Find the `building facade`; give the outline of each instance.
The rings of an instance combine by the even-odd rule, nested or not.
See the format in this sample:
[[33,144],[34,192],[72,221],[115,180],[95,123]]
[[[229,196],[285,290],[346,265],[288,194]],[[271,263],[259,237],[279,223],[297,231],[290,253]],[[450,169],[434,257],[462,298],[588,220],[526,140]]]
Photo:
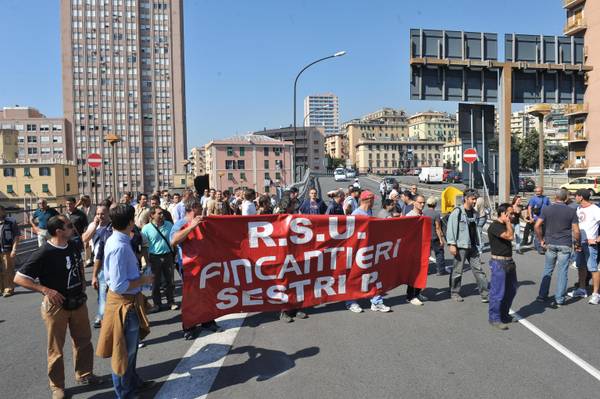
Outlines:
[[531,131],[535,130],[539,131],[538,121],[537,118],[530,114],[525,111],[519,111],[511,113],[511,136],[521,140],[525,138]]
[[463,166],[463,161],[462,157],[463,153],[461,137],[457,137],[457,138],[443,144],[442,151],[443,166],[447,168],[462,172]]
[[[183,161],[187,158],[186,140],[183,32],[183,0],[61,0],[61,21],[63,80],[63,98],[65,117],[73,128],[74,146],[73,155],[78,167],[80,193],[93,193],[92,177],[86,164],[87,154],[100,153],[104,161],[98,177],[99,198],[107,197],[112,191],[112,174],[117,172],[118,192],[148,192],[171,186],[174,173],[184,173]],[[115,147],[117,154],[117,165],[111,164],[111,149],[105,139],[111,133],[122,139]]]
[[587,86],[584,100],[584,104],[569,106],[566,112],[568,119],[568,148],[569,154],[568,159],[564,165],[569,177],[586,176],[600,176],[600,136],[593,133],[600,128],[600,70],[600,46],[596,45],[600,42],[600,2],[592,0],[563,0],[563,6],[566,10],[567,21],[564,27],[564,34],[570,36],[584,37],[585,48],[584,53],[585,64],[595,68],[591,71],[586,72],[586,80]]
[[443,166],[442,153],[443,142],[408,140],[392,140],[388,138],[360,140],[356,148],[356,168],[359,173],[397,174],[400,169],[404,169],[417,168],[429,166]]
[[304,100],[304,121],[303,126],[316,127],[323,127],[326,135],[339,133],[339,99],[334,93],[327,93],[325,94],[320,94],[307,96]]
[[444,112],[438,112],[428,111],[413,115],[408,118],[409,134],[412,139],[436,141],[450,141],[457,137],[458,137],[458,122],[455,116]]
[[189,159],[191,163],[191,173],[193,177],[204,175],[206,174],[205,155],[205,146],[195,147],[190,150],[190,155]]
[[15,129],[18,133],[18,153],[17,162],[26,163],[49,162],[67,160],[73,160],[73,145],[71,125],[65,118],[59,117],[55,118],[47,117],[34,108],[14,106],[15,107],[4,107],[0,112],[0,129]]
[[227,189],[231,191],[236,188],[252,188],[259,193],[268,192],[273,194],[278,186],[287,186],[293,182],[293,142],[283,141],[256,134],[250,134],[243,136],[235,136],[227,139],[213,140],[206,145],[206,169],[211,187],[223,190]]
[[302,128],[298,127],[295,133],[293,126],[289,127],[259,131],[254,133],[256,135],[262,135],[279,140],[292,142],[294,151],[294,175],[295,181],[300,181],[308,167],[315,173],[324,173],[326,169],[325,144],[325,136],[323,127],[306,127]]
[[337,134],[327,135],[325,138],[325,154],[332,158],[341,159],[345,161],[349,158],[348,149],[348,136],[344,133],[339,133]]

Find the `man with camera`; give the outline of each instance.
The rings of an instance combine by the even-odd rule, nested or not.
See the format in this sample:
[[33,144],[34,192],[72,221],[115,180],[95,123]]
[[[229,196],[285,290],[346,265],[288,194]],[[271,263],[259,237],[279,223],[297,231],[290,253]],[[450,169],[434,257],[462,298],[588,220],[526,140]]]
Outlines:
[[[93,351],[90,325],[86,303],[85,282],[81,252],[75,243],[70,241],[74,228],[73,223],[64,215],[50,217],[46,228],[51,238],[35,252],[16,274],[14,282],[28,289],[44,294],[41,309],[41,314],[47,329],[48,350],[47,354],[49,383],[53,399],[65,398],[63,348],[68,327],[73,343],[73,353],[76,379],[79,384],[89,385],[102,383],[101,379],[92,374],[93,364]],[[39,278],[39,284],[34,281]]]

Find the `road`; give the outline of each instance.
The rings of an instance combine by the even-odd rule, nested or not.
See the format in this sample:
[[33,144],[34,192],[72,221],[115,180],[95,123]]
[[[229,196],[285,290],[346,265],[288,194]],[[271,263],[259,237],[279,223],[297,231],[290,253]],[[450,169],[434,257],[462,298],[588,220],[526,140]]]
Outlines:
[[[394,310],[387,314],[366,311],[359,315],[345,310],[343,304],[335,303],[307,310],[310,318],[287,324],[281,322],[274,313],[232,315],[219,322],[227,329],[217,334],[204,333],[195,341],[182,341],[178,313],[169,311],[150,316],[152,332],[138,356],[138,366],[142,377],[159,379],[161,386],[144,397],[171,398],[299,398],[452,398],[533,398],[596,397],[600,384],[600,347],[597,343],[600,320],[600,307],[590,305],[584,300],[575,301],[555,311],[535,301],[544,259],[532,251],[516,257],[520,286],[513,308],[526,322],[512,325],[509,331],[502,332],[491,328],[487,322],[487,305],[480,303],[472,274],[465,274],[463,285],[464,303],[449,301],[447,276],[429,275],[427,289],[422,293],[431,299],[420,308],[405,302],[405,286],[390,291],[384,300]],[[19,290],[14,297],[0,300],[0,328],[3,338],[2,358],[7,360],[0,367],[3,397],[48,398],[45,375],[45,330],[39,315],[40,295]],[[76,398],[112,398],[109,385],[99,390],[69,388]],[[109,361],[95,358],[95,372],[106,376],[110,371]],[[331,177],[320,177],[319,183],[324,191],[338,187]],[[360,177],[361,186],[378,192],[378,181]],[[553,347],[531,330],[531,324],[553,339]],[[72,368],[70,349],[66,348],[66,369]],[[68,372],[67,387],[73,387],[73,376]],[[575,281],[576,272],[569,270],[569,282]],[[95,310],[94,302],[89,301],[91,319]],[[89,298],[94,299],[92,289],[88,288]],[[367,308],[368,301],[360,301],[363,307]],[[98,339],[95,329],[93,343]]]

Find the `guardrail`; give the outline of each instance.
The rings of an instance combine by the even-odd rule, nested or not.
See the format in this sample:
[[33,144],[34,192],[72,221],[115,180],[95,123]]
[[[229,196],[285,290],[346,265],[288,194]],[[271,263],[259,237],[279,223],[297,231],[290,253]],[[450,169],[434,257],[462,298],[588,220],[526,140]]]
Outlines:
[[310,189],[315,187],[315,179],[311,172],[310,168],[308,168],[305,173],[303,179],[299,182],[294,183],[286,188],[287,191],[293,187],[297,187],[299,191],[298,198],[301,204],[309,190]]

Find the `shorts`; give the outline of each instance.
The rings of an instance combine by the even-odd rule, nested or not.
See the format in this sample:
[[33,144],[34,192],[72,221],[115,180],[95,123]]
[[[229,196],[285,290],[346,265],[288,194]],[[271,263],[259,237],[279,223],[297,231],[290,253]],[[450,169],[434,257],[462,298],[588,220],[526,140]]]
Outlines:
[[581,246],[581,252],[577,252],[576,264],[578,268],[586,267],[589,272],[598,272],[598,245],[590,245],[587,243],[583,243]]

